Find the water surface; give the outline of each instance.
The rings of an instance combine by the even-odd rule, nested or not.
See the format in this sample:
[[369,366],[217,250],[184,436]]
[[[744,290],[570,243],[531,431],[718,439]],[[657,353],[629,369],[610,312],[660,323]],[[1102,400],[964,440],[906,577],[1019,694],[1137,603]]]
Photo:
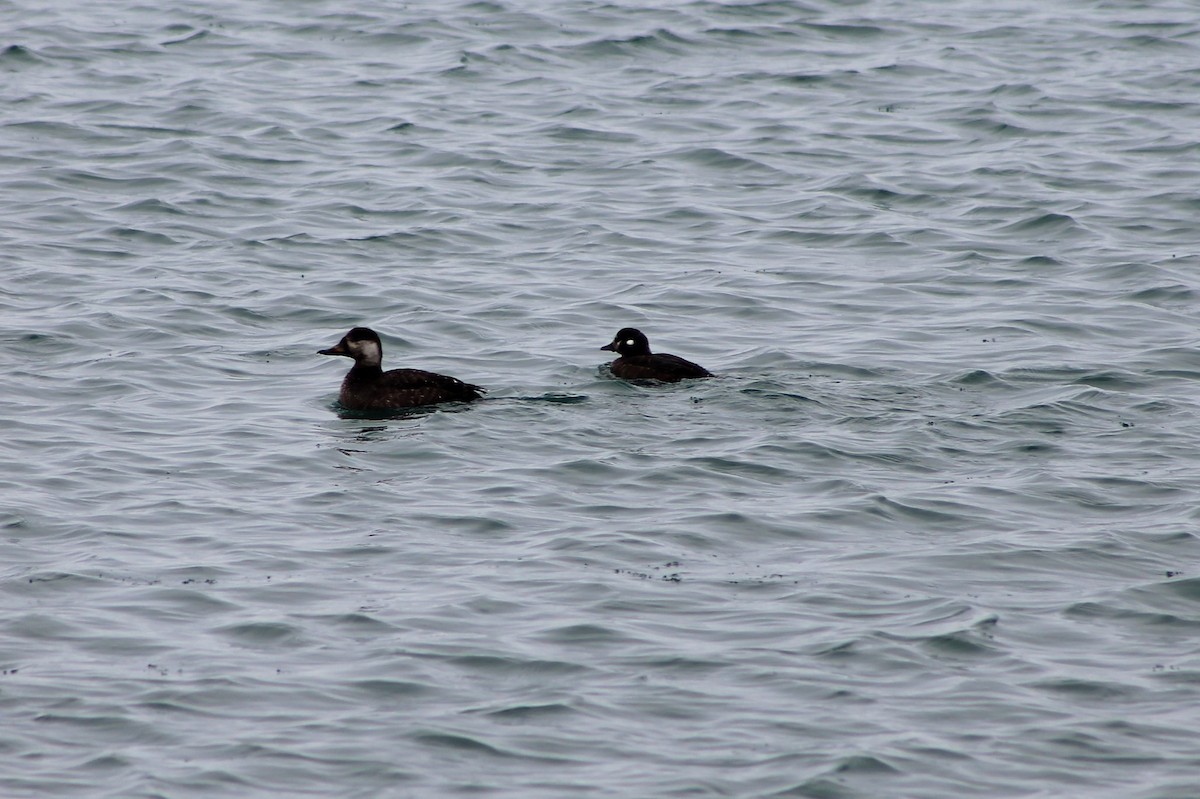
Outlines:
[[[1038,795],[1170,799],[1200,795],[1200,591],[1196,197],[1200,22],[1188,3],[619,2],[193,3],[184,10],[127,0],[102,5],[0,1],[0,242],[6,263],[0,283],[0,456],[0,790],[7,796],[1017,797]],[[482,403],[376,418],[338,412],[336,390],[347,361],[317,356],[354,324],[381,331],[387,365],[435,369],[490,388]],[[646,387],[612,380],[599,347],[624,325],[719,374],[719,379]]]

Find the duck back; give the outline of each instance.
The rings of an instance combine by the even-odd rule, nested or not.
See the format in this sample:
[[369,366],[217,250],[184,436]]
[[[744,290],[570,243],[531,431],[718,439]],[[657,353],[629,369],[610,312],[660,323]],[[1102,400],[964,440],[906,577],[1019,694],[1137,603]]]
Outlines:
[[610,366],[612,373],[619,378],[629,380],[656,380],[664,382],[678,382],[684,379],[704,378],[713,376],[708,370],[697,364],[675,355],[664,353],[654,353],[645,355],[624,356],[613,361]]
[[384,372],[377,367],[364,367],[356,365],[347,374],[342,383],[338,401],[345,407],[352,410],[379,410],[414,407],[454,401],[467,402],[480,399],[485,389],[449,376],[416,369],[396,369]]

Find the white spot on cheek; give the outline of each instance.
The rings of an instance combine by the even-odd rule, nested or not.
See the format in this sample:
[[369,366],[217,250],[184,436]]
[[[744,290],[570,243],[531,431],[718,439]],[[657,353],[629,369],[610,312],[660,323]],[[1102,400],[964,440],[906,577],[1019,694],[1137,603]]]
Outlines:
[[381,360],[381,349],[378,344],[372,341],[357,342],[352,346],[364,357],[370,360]]
[[635,344],[634,340],[630,339],[625,341],[625,345],[628,346],[632,346]]

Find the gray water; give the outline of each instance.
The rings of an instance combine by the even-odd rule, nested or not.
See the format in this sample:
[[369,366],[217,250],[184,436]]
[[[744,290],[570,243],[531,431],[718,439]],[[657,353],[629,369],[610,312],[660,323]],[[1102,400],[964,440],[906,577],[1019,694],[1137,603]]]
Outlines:
[[[1200,358],[1196,330],[1200,307],[1200,12],[1184,2],[382,2],[0,0],[0,454],[0,794],[6,797],[1200,797]],[[434,369],[489,388],[482,403],[359,419],[335,403],[346,360],[317,356],[354,324],[381,331],[387,365]],[[613,380],[598,348],[627,324],[645,329],[655,347],[705,364],[719,379],[647,387]]]

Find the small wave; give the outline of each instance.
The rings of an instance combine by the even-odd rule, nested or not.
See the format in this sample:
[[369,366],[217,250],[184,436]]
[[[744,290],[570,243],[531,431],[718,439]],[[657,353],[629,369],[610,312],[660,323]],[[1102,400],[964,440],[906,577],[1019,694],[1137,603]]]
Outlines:
[[26,66],[45,63],[46,61],[29,48],[21,45],[13,44],[0,51],[0,69],[15,69]]

